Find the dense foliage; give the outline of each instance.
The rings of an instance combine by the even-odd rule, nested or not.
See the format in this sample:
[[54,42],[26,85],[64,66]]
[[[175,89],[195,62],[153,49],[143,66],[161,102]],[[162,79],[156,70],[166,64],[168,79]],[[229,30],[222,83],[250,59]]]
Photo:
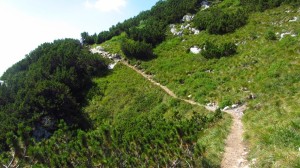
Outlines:
[[219,46],[209,41],[206,41],[204,45],[204,50],[202,51],[202,55],[206,58],[219,58],[229,56],[235,54],[236,54],[237,50],[237,46],[233,43],[229,42],[230,43],[224,43],[220,45]]
[[113,26],[107,31],[103,31],[98,34],[97,37],[94,35],[89,35],[85,32],[82,33],[82,40],[84,44],[92,44],[96,43],[100,44],[110,39],[115,36],[119,35],[123,32],[126,32],[129,36],[131,38],[137,41],[146,41],[154,46],[162,42],[165,38],[165,31],[168,24],[179,22],[185,14],[190,13],[195,13],[201,4],[202,0],[169,0],[165,1],[161,0],[156,3],[150,10],[141,12],[140,14],[132,18],[126,20]]
[[198,135],[215,117],[208,118],[203,116],[195,115],[191,120],[181,120],[177,118],[169,121],[162,116],[164,107],[160,110],[155,113],[145,113],[136,117],[114,125],[108,123],[104,124],[95,131],[85,132],[79,130],[75,133],[70,131],[64,123],[61,123],[60,128],[50,139],[29,148],[28,154],[29,156],[28,163],[39,163],[40,166],[55,167],[92,167],[96,166],[121,167],[148,167],[163,165],[169,165],[186,166],[189,164],[194,166],[201,167],[206,164],[203,154],[206,148],[196,143]]
[[122,41],[121,48],[122,50],[125,55],[130,58],[130,57],[134,57],[134,58],[147,60],[148,59],[153,58],[152,47],[151,45],[146,43],[143,40],[142,42],[136,41],[129,39],[125,39]]
[[0,129],[0,151],[7,149],[6,138],[6,134],[9,132],[15,133],[16,129],[16,123],[22,123],[33,129],[30,133],[37,140],[48,137],[56,130],[58,121],[62,119],[71,127],[78,127],[85,129],[90,127],[90,123],[85,121],[89,120],[81,112],[80,106],[84,103],[85,88],[87,89],[91,83],[91,77],[97,75],[103,74],[106,70],[106,66],[102,60],[97,55],[93,55],[83,48],[81,44],[78,40],[68,39],[63,40],[57,40],[52,43],[45,43],[41,45],[22,60],[13,66],[5,72],[1,79],[5,81],[5,85],[0,86],[0,99],[1,103],[0,110],[1,124],[5,124]]
[[212,8],[207,10],[198,12],[196,16],[194,21],[195,25],[196,26],[201,30],[207,30],[209,33],[214,34],[223,34],[235,31],[238,28],[245,25],[247,20],[247,15],[245,11],[241,9],[239,9],[236,11],[226,12],[223,10],[219,8]]

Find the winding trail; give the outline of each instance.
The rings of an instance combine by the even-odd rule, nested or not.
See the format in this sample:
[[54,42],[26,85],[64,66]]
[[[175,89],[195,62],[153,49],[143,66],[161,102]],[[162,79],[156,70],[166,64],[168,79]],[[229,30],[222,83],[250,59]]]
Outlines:
[[207,109],[207,110],[212,111],[214,111],[218,108],[213,108],[203,105],[192,100],[191,100],[180,98],[172,91],[167,87],[159,83],[154,80],[153,80],[151,75],[146,74],[137,68],[131,65],[125,61],[120,61],[120,63],[121,63],[137,72],[137,73],[141,75],[155,85],[159,86],[162,90],[164,90],[167,94],[176,99],[178,99],[190,104],[195,105],[202,107],[208,108]]
[[248,168],[249,164],[247,160],[247,154],[248,154],[246,146],[243,140],[243,133],[244,133],[242,121],[241,120],[243,113],[246,109],[246,105],[244,105],[234,109],[226,110],[224,111],[227,113],[231,115],[233,120],[233,124],[232,124],[230,133],[227,138],[226,141],[225,152],[221,163],[221,167],[224,168]]
[[[243,125],[241,120],[243,113],[246,109],[246,105],[242,105],[242,106],[227,110],[221,110],[231,115],[233,120],[233,124],[232,124],[230,133],[226,139],[226,143],[224,155],[221,163],[221,167],[224,168],[248,168],[249,166],[247,159],[247,149],[242,137],[243,137]],[[203,107],[210,111],[214,111],[219,107],[217,106],[208,106],[195,102],[196,101],[180,98],[172,91],[167,87],[153,80],[152,76],[145,73],[140,70],[134,66],[131,65],[127,62],[123,60],[119,61],[119,62],[135,71],[136,72],[141,75],[155,85],[159,86],[164,91],[173,98],[181,100],[192,105],[195,105]]]

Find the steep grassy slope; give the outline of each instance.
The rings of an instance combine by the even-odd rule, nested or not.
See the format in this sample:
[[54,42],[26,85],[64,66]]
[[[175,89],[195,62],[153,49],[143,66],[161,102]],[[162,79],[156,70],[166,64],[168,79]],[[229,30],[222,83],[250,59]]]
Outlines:
[[[216,101],[222,106],[243,102],[248,103],[249,108],[244,119],[246,126],[246,132],[245,136],[249,143],[251,153],[250,158],[257,160],[256,164],[259,166],[299,166],[299,150],[300,134],[299,125],[300,108],[299,104],[300,66],[299,58],[300,46],[299,30],[300,21],[289,22],[289,20],[300,16],[298,9],[293,9],[288,6],[284,6],[277,9],[270,10],[263,13],[258,13],[251,15],[248,25],[231,34],[220,36],[212,36],[204,32],[197,36],[188,36],[172,38],[156,48],[157,59],[148,62],[144,62],[140,65],[147,71],[155,75],[156,79],[170,87],[178,94],[184,97],[191,94],[195,100],[199,102],[206,103],[210,101]],[[225,58],[208,60],[199,55],[194,55],[186,52],[192,45],[201,45],[207,38],[218,43],[225,41],[231,41],[239,43],[238,50],[238,54],[229,58]],[[278,31],[277,40],[271,41],[266,39],[265,36],[270,31],[277,33]],[[297,37],[292,37],[288,35],[281,39],[280,34],[290,32]],[[257,97],[255,101],[248,100],[250,93],[254,93]]]
[[[190,94],[194,100],[201,103],[216,102],[222,107],[236,103],[247,103],[248,109],[243,119],[246,128],[245,137],[248,143],[250,151],[249,160],[258,167],[270,167],[274,166],[285,167],[299,167],[300,119],[299,121],[300,111],[299,99],[300,91],[300,78],[299,74],[300,70],[300,59],[299,55],[300,51],[300,28],[300,21],[295,19],[295,17],[300,17],[300,9],[289,6],[281,6],[281,7],[260,13],[254,13],[250,15],[247,25],[230,34],[222,35],[210,35],[203,30],[199,35],[185,35],[181,37],[175,37],[169,34],[168,39],[154,49],[158,58],[148,61],[141,61],[131,60],[132,64],[137,64],[148,73],[153,74],[154,79],[167,86],[181,97],[188,97]],[[234,56],[218,59],[206,59],[200,54],[195,55],[189,52],[189,48],[195,45],[202,46],[207,39],[217,44],[228,42],[235,42],[238,46],[238,53]],[[114,42],[110,41],[105,44],[111,43],[111,46],[118,45],[118,41],[116,38]],[[273,41],[269,38],[270,34],[277,36]],[[255,95],[256,99],[250,99],[251,95]],[[290,35],[281,35],[284,33],[290,33]],[[227,6],[224,3],[220,5]]]
[[[174,99],[167,95],[158,87],[152,84],[141,76],[129,68],[119,63],[114,70],[107,76],[103,78],[98,78],[94,80],[96,84],[93,90],[94,95],[85,110],[94,122],[96,127],[100,127],[104,123],[110,121],[113,127],[119,127],[125,130],[130,138],[133,138],[131,143],[135,144],[139,149],[134,149],[138,152],[143,152],[143,154],[135,154],[145,161],[132,162],[131,166],[138,164],[146,166],[147,165],[158,166],[159,164],[168,165],[175,163],[177,159],[177,164],[184,166],[190,164],[198,167],[205,166],[215,167],[220,165],[222,154],[224,147],[224,139],[228,132],[230,124],[230,119],[226,114],[219,120],[215,113],[207,112],[204,108],[188,104]],[[163,117],[170,130],[173,124],[177,125],[178,129],[183,129],[184,123],[186,121],[193,125],[194,119],[197,115],[206,116],[204,122],[208,121],[208,124],[195,123],[198,128],[194,128],[194,131],[185,133],[184,139],[178,144],[177,140],[172,140],[172,136],[168,134],[168,131],[164,131],[159,128],[165,124],[153,126],[152,131],[148,130],[146,121],[149,120],[154,123],[161,121],[155,117]],[[155,151],[156,146],[146,150],[147,146],[154,146],[158,143],[160,147],[159,151]],[[148,137],[148,134],[155,130],[160,132],[155,133],[155,137]],[[189,144],[189,137],[195,137],[195,141]],[[131,144],[128,148],[128,154],[130,156]],[[196,148],[200,147],[202,151],[199,153]],[[186,154],[190,149],[192,153]],[[161,136],[167,139],[160,139]],[[142,141],[149,138],[149,141]],[[190,145],[189,149],[184,148]],[[187,158],[187,155],[194,159]],[[144,142],[139,145],[139,141]]]

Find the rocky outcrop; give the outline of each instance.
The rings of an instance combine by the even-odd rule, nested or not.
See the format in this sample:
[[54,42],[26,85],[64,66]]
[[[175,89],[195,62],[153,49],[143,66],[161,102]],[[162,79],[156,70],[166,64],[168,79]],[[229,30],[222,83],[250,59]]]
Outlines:
[[112,64],[111,62],[108,66],[108,69],[113,69],[118,62],[121,61],[122,58],[121,57],[119,54],[112,54],[104,50],[105,49],[100,46],[98,46],[89,50],[94,54],[99,54],[105,58],[107,58],[111,60],[112,61],[114,62]]
[[177,28],[175,24],[171,24],[170,27],[170,32],[175,36],[183,36],[184,34],[185,33],[197,35],[200,33],[200,30],[199,30],[190,26],[192,25],[188,22],[190,22],[194,19],[194,15],[190,15],[189,14],[185,15],[182,19],[182,22],[184,23],[180,24]]

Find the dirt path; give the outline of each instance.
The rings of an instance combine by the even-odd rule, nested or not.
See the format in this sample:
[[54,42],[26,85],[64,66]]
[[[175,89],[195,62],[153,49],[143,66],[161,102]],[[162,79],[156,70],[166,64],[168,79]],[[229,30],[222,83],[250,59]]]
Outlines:
[[229,135],[226,140],[225,152],[221,163],[221,167],[224,168],[248,168],[249,166],[247,159],[247,150],[243,141],[243,125],[241,120],[243,113],[246,109],[246,105],[244,105],[237,108],[229,110],[224,111],[231,115],[233,119],[233,123],[231,127],[231,131]]
[[175,93],[165,86],[153,80],[151,75],[148,75],[143,72],[135,67],[131,65],[124,61],[120,61],[120,63],[121,63],[132,69],[154,84],[158,86],[167,93],[167,94],[176,99],[178,99],[190,104],[199,106],[204,107],[208,110],[211,111],[215,111],[216,109],[217,108],[213,108],[203,105],[192,100],[185,99],[181,98],[178,97]]
[[[221,163],[221,167],[224,168],[248,168],[247,155],[247,150],[243,141],[243,125],[241,120],[243,113],[246,109],[246,105],[245,105],[232,109],[228,110],[224,110],[224,111],[232,116],[233,122],[229,136],[227,137],[224,155]],[[152,79],[152,76],[146,74],[140,70],[124,61],[119,62],[123,64],[137,72],[137,73],[141,75],[152,83],[158,86],[163,90],[169,95],[174,98],[179,99],[190,104],[199,106],[204,107],[208,110],[210,111],[214,111],[219,107],[215,106],[209,106],[203,105],[192,100],[191,100],[180,98],[173,92],[168,88],[164,86]]]

